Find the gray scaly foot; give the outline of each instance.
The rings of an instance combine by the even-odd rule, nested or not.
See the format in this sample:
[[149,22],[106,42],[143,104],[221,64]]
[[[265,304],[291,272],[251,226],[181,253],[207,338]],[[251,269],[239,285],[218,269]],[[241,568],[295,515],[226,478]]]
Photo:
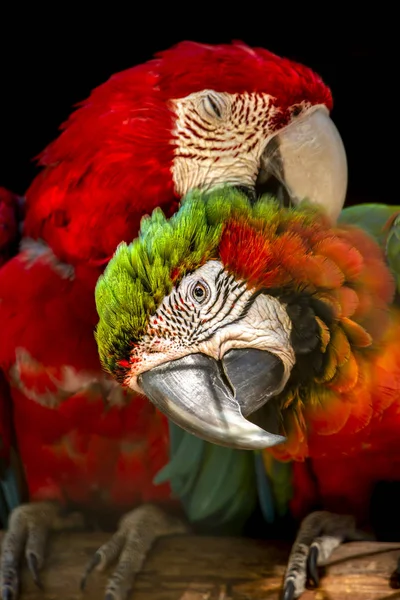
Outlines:
[[292,600],[299,597],[304,592],[307,580],[312,581],[315,586],[319,586],[318,566],[326,563],[333,551],[344,542],[353,541],[369,540],[373,539],[371,535],[356,529],[355,520],[351,515],[338,515],[328,512],[320,511],[311,513],[303,520],[290,554],[285,575],[282,600]]
[[47,540],[51,530],[69,529],[83,526],[83,517],[75,512],[65,516],[61,515],[60,507],[57,503],[47,502],[39,502],[19,506],[11,512],[7,531],[4,535],[0,558],[1,576],[0,580],[1,596],[3,600],[17,600],[19,595],[20,579],[19,574],[22,558],[24,553],[29,570],[36,585],[41,588],[40,571],[43,567]]
[[149,504],[140,506],[128,513],[121,519],[118,530],[109,541],[100,547],[89,562],[87,566],[81,582],[81,589],[84,590],[89,574],[95,569],[102,571],[117,561],[117,566],[108,581],[105,593],[105,600],[126,600],[131,592],[136,575],[141,569],[145,559],[152,545],[159,537],[181,533],[188,533],[188,529],[185,524],[175,517],[169,516],[157,507]]

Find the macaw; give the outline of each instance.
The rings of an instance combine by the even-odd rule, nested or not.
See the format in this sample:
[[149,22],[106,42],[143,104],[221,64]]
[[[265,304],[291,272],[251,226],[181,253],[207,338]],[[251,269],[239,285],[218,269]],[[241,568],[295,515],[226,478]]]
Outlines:
[[238,189],[220,189],[209,192],[191,191],[178,213],[168,220],[158,208],[143,221],[139,237],[129,245],[121,244],[96,285],[96,301],[100,320],[95,333],[102,365],[122,386],[146,395],[173,423],[206,441],[233,448],[252,450],[262,456],[267,472],[272,459],[287,464],[292,471],[290,495],[275,478],[276,488],[285,497],[294,516],[301,519],[312,506],[324,508],[305,516],[290,556],[284,583],[284,600],[300,597],[308,574],[318,582],[317,566],[343,541],[367,538],[368,503],[376,482],[400,480],[399,414],[400,410],[400,310],[395,301],[399,230],[399,207],[367,205],[343,209],[336,225],[322,208],[307,202],[289,208],[268,194],[253,203]]
[[[18,254],[3,265],[0,271],[0,368],[6,383],[0,403],[11,402],[16,448],[22,464],[27,491],[23,503],[12,511],[1,554],[2,597],[15,600],[19,592],[19,565],[24,553],[35,582],[39,580],[48,532],[82,523],[82,510],[92,519],[108,519],[114,526],[116,518],[124,514],[110,543],[99,549],[87,571],[119,561],[106,590],[107,599],[126,598],[144,554],[158,534],[182,530],[181,522],[160,512],[154,502],[178,511],[178,498],[172,498],[169,481],[156,485],[153,478],[168,464],[171,448],[176,459],[171,468],[188,514],[207,514],[206,508],[195,509],[186,492],[196,486],[198,499],[215,471],[209,469],[193,478],[183,460],[185,443],[177,430],[170,434],[168,422],[143,396],[119,385],[101,367],[94,335],[97,317],[94,295],[96,283],[120,241],[130,242],[138,233],[141,218],[160,206],[168,217],[178,209],[180,198],[193,188],[208,190],[227,184],[242,188],[254,199],[261,189],[274,189],[284,203],[296,203],[305,196],[317,204],[323,196],[327,212],[335,219],[343,206],[347,183],[346,157],[341,138],[329,115],[333,96],[320,77],[305,67],[260,48],[253,49],[240,42],[213,46],[184,41],[143,64],[123,71],[93,91],[64,124],[60,136],[41,153],[39,163],[42,168],[25,194],[23,237]],[[194,466],[206,461],[203,444],[191,455]],[[248,452],[235,459],[241,470],[248,473]],[[243,510],[242,500],[232,512]],[[232,460],[230,451],[220,460]],[[207,449],[214,458],[218,450]]]

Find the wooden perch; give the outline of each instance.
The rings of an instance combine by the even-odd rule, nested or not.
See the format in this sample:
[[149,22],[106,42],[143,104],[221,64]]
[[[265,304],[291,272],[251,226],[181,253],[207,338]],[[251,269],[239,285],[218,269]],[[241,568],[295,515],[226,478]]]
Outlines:
[[[281,543],[265,542],[233,538],[185,537],[185,536],[161,539],[154,547],[134,588],[131,600],[278,600],[289,547]],[[335,552],[328,566],[320,588],[315,591],[306,591],[301,600],[390,600],[400,599],[400,590],[393,590],[389,584],[390,575],[395,569],[400,552],[400,544],[363,542],[344,545]],[[25,568],[23,575],[21,600],[103,600],[107,574],[94,573],[89,580],[85,593],[79,592],[79,582],[86,562],[99,546],[108,539],[106,535],[98,533],[78,534],[65,533],[53,537],[49,545],[47,567],[43,573],[44,592],[37,590]]]

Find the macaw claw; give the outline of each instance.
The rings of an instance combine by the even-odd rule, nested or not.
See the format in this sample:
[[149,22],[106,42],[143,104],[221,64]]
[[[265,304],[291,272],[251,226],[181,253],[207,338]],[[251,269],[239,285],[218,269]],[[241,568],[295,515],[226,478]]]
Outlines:
[[293,600],[295,597],[295,588],[293,582],[294,581],[288,581],[285,586],[284,589],[283,593],[282,600]]
[[391,588],[397,590],[400,588],[400,559],[399,557],[396,568],[392,574],[389,583]]
[[303,520],[290,554],[284,580],[282,600],[294,600],[300,597],[305,590],[307,582],[312,583],[314,588],[319,586],[320,578],[318,571],[318,566],[325,564],[334,550],[344,542],[353,541],[369,540],[373,539],[372,535],[356,529],[355,520],[351,515],[339,515],[324,511],[318,511],[310,514]]
[[98,567],[101,562],[102,556],[98,550],[92,557],[90,561],[89,561],[87,565],[83,576],[80,583],[80,587],[81,591],[84,591],[86,587],[87,580],[89,576],[96,567]]
[[1,592],[3,600],[15,600],[19,597],[20,579],[20,565],[24,550],[29,570],[35,583],[41,588],[39,571],[44,561],[44,554],[48,534],[57,509],[55,505],[50,503],[22,504],[11,513],[8,529],[4,537],[1,553]]
[[318,569],[319,549],[317,545],[313,545],[310,549],[307,560],[307,573],[309,582],[313,584],[313,586],[318,587],[320,582],[320,579]]
[[40,577],[39,568],[39,563],[38,558],[35,554],[31,552],[27,557],[27,561],[28,567],[34,581],[34,582],[39,589],[43,590],[43,585]]
[[82,591],[85,589],[89,575],[95,569],[101,571],[117,561],[117,566],[109,579],[106,587],[104,600],[127,600],[132,589],[135,578],[141,569],[151,547],[156,540],[162,536],[188,532],[186,525],[175,517],[171,517],[155,506],[149,504],[145,504],[124,515],[120,522],[118,530],[110,539],[98,549],[89,562],[83,575],[80,586]]
[[[90,574],[95,568],[102,570],[118,560],[116,569],[109,579],[105,592],[105,600],[127,600],[137,573],[139,572],[154,541],[161,536],[188,532],[186,525],[175,517],[168,515],[155,506],[145,504],[126,514],[121,520],[118,530],[107,543],[100,547],[88,563],[80,585],[83,592]],[[24,553],[32,579],[39,588],[43,589],[40,573],[45,561],[45,553],[48,536],[51,531],[81,528],[84,524],[83,516],[79,513],[62,514],[61,508],[57,503],[47,502],[39,502],[19,506],[11,513],[8,529],[3,540],[0,563],[1,571],[1,599],[6,600],[18,600],[20,592],[20,572],[21,560]]]
[[23,555],[25,554],[27,565],[33,580],[39,589],[43,589],[40,572],[44,564],[46,546],[49,533],[55,529],[75,527],[81,525],[83,521],[81,515],[74,513],[65,516],[61,515],[60,507],[57,503],[49,502],[39,502],[20,505],[11,514],[7,531],[4,536],[2,545],[0,563],[1,571],[0,588],[2,600],[17,600],[20,593],[20,569]]

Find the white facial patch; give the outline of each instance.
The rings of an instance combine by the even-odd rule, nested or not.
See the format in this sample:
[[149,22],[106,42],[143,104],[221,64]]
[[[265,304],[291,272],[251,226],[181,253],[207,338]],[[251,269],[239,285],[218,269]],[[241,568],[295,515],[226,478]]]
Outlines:
[[219,360],[232,348],[253,348],[268,351],[277,355],[285,365],[284,386],[296,359],[290,341],[291,323],[284,306],[275,298],[248,288],[245,281],[238,281],[226,271],[220,261],[209,261],[193,273],[184,277],[180,283],[164,300],[150,321],[147,333],[131,353],[131,367],[126,382],[131,388],[140,391],[137,381],[138,375],[168,361],[177,359],[187,355],[200,352]]
[[280,110],[274,103],[274,98],[268,94],[252,93],[233,94],[216,92],[211,90],[204,90],[173,101],[173,107],[176,113],[176,121],[173,133],[174,138],[175,154],[173,165],[173,176],[176,192],[182,196],[192,189],[198,187],[206,189],[224,184],[254,187],[259,169],[261,156],[268,140],[276,130],[276,117]]

